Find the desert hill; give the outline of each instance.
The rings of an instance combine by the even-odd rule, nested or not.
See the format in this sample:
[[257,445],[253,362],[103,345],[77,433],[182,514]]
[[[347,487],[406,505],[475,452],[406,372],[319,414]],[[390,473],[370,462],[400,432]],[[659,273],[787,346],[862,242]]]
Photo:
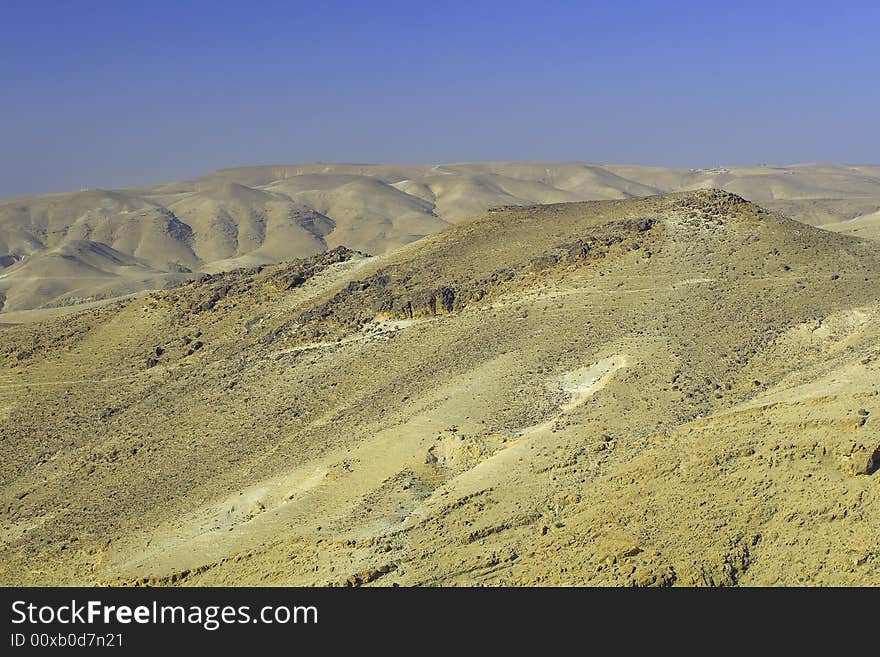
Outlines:
[[[798,219],[840,232],[874,238],[880,229],[880,166],[817,165],[738,167],[697,170],[587,164],[489,163],[435,165],[320,164],[252,167],[221,170],[192,181],[113,191],[95,190],[0,200],[0,297],[5,300],[0,312],[87,302],[175,284],[190,274],[209,273],[311,256],[341,245],[378,256],[494,207],[630,198],[714,187],[730,191]],[[98,278],[87,268],[79,274],[40,256],[73,241],[91,241],[138,260],[138,271],[101,266]]]
[[[803,224],[722,191],[705,190],[642,198],[502,208],[465,220],[446,215],[451,227],[378,256],[339,246],[297,261],[204,274],[184,285],[130,297],[45,322],[0,327],[0,431],[5,457],[0,464],[0,580],[5,584],[282,584],[352,585],[569,584],[648,585],[879,584],[880,562],[877,417],[880,413],[880,255],[871,241]],[[572,167],[540,183],[558,189],[639,178],[639,193],[685,173],[592,169],[582,176]],[[239,183],[271,196],[285,171],[253,168]],[[462,165],[468,176],[508,176],[489,165]],[[440,187],[411,185],[425,202]],[[329,168],[327,175],[362,175],[357,169]],[[854,188],[835,179],[835,194]]]

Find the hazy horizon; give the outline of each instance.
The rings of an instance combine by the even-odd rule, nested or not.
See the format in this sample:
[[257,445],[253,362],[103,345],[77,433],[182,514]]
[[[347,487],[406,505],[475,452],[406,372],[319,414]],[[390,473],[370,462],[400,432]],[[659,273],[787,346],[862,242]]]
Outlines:
[[498,3],[458,3],[427,9],[391,2],[378,7],[329,2],[317,7],[264,2],[257,13],[245,5],[221,6],[201,1],[182,6],[161,1],[143,7],[98,1],[87,5],[10,3],[5,11],[10,34],[0,45],[0,76],[9,92],[0,112],[0,198],[91,188],[125,188],[193,178],[216,169],[292,162],[590,162],[685,168],[814,162],[877,162],[880,138],[874,126],[880,93],[872,83],[878,47],[872,31],[880,16],[880,6],[861,1],[834,8],[802,3],[739,3],[734,11],[698,3],[643,2],[625,7],[607,3],[552,3],[539,8]]
[[513,160],[509,161],[487,160],[436,162],[412,162],[396,161],[377,162],[355,161],[326,161],[318,160],[306,162],[270,162],[219,167],[211,170],[195,172],[191,175],[174,180],[170,179],[145,180],[136,184],[106,185],[95,185],[64,189],[52,189],[25,194],[0,195],[0,201],[4,201],[41,195],[62,194],[79,191],[104,190],[108,191],[158,187],[165,184],[172,184],[190,180],[195,180],[219,171],[267,167],[291,167],[321,164],[332,166],[446,166],[473,164],[551,164],[555,165],[578,164],[589,166],[604,166],[636,167],[678,170],[703,171],[715,168],[738,168],[749,167],[786,168],[827,165],[831,166],[874,167],[880,164],[872,162],[778,162],[756,163],[722,163],[701,167],[666,167],[658,164],[634,162],[602,162],[583,160],[575,160],[551,162],[544,160]]

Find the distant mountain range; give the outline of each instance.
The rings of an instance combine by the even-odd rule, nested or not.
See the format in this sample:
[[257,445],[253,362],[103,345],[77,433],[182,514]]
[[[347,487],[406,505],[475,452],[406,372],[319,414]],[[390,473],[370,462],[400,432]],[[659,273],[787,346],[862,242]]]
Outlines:
[[311,256],[341,245],[377,256],[494,207],[630,198],[706,188],[724,189],[805,222],[841,232],[872,238],[880,238],[880,166],[810,165],[685,169],[569,163],[480,163],[437,165],[314,164],[223,169],[192,181],[120,190],[92,190],[0,200],[0,312],[75,304],[181,283],[197,275]]

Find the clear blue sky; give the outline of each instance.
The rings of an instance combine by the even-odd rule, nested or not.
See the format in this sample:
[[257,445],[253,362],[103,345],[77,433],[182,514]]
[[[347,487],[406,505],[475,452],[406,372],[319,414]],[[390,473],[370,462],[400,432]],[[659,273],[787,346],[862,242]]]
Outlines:
[[880,163],[880,4],[874,0],[827,2],[726,1],[502,2],[333,2],[38,1],[0,0],[0,197],[90,187],[115,187],[184,179],[219,167],[312,161],[435,162],[487,160],[589,161],[687,166],[818,161]]

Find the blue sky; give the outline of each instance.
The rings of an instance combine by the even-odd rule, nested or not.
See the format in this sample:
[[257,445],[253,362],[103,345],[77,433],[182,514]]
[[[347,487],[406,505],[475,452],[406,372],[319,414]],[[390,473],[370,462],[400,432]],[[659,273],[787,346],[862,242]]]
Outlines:
[[0,0],[0,197],[91,187],[116,187],[185,179],[220,167],[313,161],[436,162],[487,160],[585,161],[684,166],[822,161],[880,163],[880,2],[665,1],[601,2],[282,2],[53,2]]

